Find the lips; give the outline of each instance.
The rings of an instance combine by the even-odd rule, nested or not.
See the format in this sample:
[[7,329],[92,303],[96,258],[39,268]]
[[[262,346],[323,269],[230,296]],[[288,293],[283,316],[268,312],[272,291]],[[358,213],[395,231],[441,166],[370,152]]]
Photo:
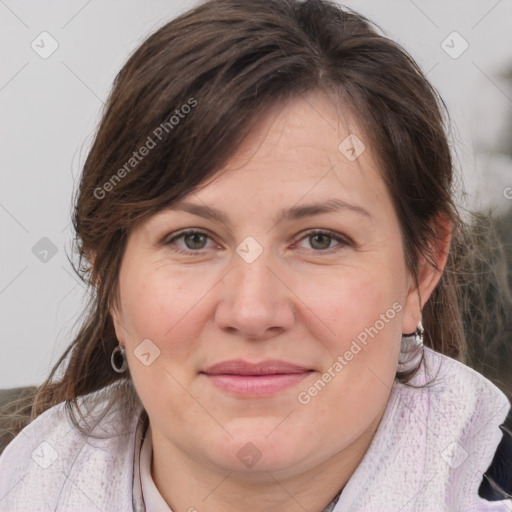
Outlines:
[[205,375],[210,383],[222,391],[231,395],[248,398],[269,397],[279,392],[296,385],[309,375],[313,370],[289,362],[277,360],[268,360],[257,363],[252,363],[239,359],[220,362],[208,367],[200,373]]
[[221,362],[208,367],[200,373],[211,375],[234,375],[257,376],[283,374],[297,374],[312,371],[310,369],[287,362],[278,360],[268,360],[258,363],[252,363],[238,359]]

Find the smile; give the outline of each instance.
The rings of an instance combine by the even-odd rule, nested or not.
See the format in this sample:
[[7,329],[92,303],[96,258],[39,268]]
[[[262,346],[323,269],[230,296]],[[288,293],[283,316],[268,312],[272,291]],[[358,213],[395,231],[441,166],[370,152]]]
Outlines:
[[258,363],[251,363],[241,360],[231,360],[216,364],[205,369],[200,373],[205,375],[211,383],[221,390],[243,396],[268,396],[296,385],[309,375],[313,370],[291,363],[275,360],[269,360]]

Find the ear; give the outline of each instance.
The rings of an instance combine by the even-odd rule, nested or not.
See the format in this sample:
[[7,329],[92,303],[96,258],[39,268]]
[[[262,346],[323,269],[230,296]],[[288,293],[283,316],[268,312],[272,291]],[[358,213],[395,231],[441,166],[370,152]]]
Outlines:
[[425,256],[421,255],[418,262],[418,279],[417,284],[411,275],[411,285],[407,296],[402,323],[402,333],[407,334],[414,333],[421,318],[422,309],[440,280],[448,258],[452,229],[451,223],[444,215],[440,215],[433,221],[432,226],[435,233],[435,239],[431,242],[432,256],[432,262],[428,261]]
[[109,312],[111,316],[115,331],[118,342],[122,345],[126,346],[125,334],[126,336],[126,331],[123,327],[123,322],[122,313],[120,310],[116,299],[113,299],[113,303],[109,303]]

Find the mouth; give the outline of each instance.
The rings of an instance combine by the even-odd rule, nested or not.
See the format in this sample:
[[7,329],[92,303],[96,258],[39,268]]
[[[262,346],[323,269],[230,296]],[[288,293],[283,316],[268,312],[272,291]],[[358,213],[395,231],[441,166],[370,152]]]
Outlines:
[[297,384],[315,370],[284,361],[276,360],[268,360],[258,363],[252,363],[239,359],[221,362],[211,366],[200,372],[206,376],[212,384],[223,391],[242,396],[262,396],[274,394]]

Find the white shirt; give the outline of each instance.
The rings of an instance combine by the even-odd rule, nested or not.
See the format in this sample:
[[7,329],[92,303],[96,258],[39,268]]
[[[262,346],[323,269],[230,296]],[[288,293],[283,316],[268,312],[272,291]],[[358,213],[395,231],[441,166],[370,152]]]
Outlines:
[[[478,496],[478,488],[502,437],[499,427],[504,421],[511,404],[504,394],[486,378],[459,362],[425,348],[425,364],[410,384],[423,387],[417,388],[394,382],[386,409],[368,450],[344,488],[337,502],[330,505],[334,512],[512,512],[512,499],[490,502]],[[0,512],[50,512],[88,511],[123,512],[131,511],[169,512],[169,508],[151,479],[151,436],[145,436],[147,443],[143,443],[143,426],[139,416],[142,410],[127,412],[113,408],[104,415],[104,406],[114,386],[126,386],[121,381],[92,394],[99,401],[91,406],[86,416],[94,434],[104,438],[83,437],[70,423],[63,404],[56,405],[31,422],[6,448],[0,458]],[[89,396],[80,401],[89,405]]]
[[140,459],[136,458],[134,475],[139,475],[140,488],[134,479],[134,498],[139,490],[141,490],[141,498],[146,510],[153,512],[172,512],[158,490],[151,476],[152,452],[152,446],[151,427],[149,426],[145,435],[140,452]]

